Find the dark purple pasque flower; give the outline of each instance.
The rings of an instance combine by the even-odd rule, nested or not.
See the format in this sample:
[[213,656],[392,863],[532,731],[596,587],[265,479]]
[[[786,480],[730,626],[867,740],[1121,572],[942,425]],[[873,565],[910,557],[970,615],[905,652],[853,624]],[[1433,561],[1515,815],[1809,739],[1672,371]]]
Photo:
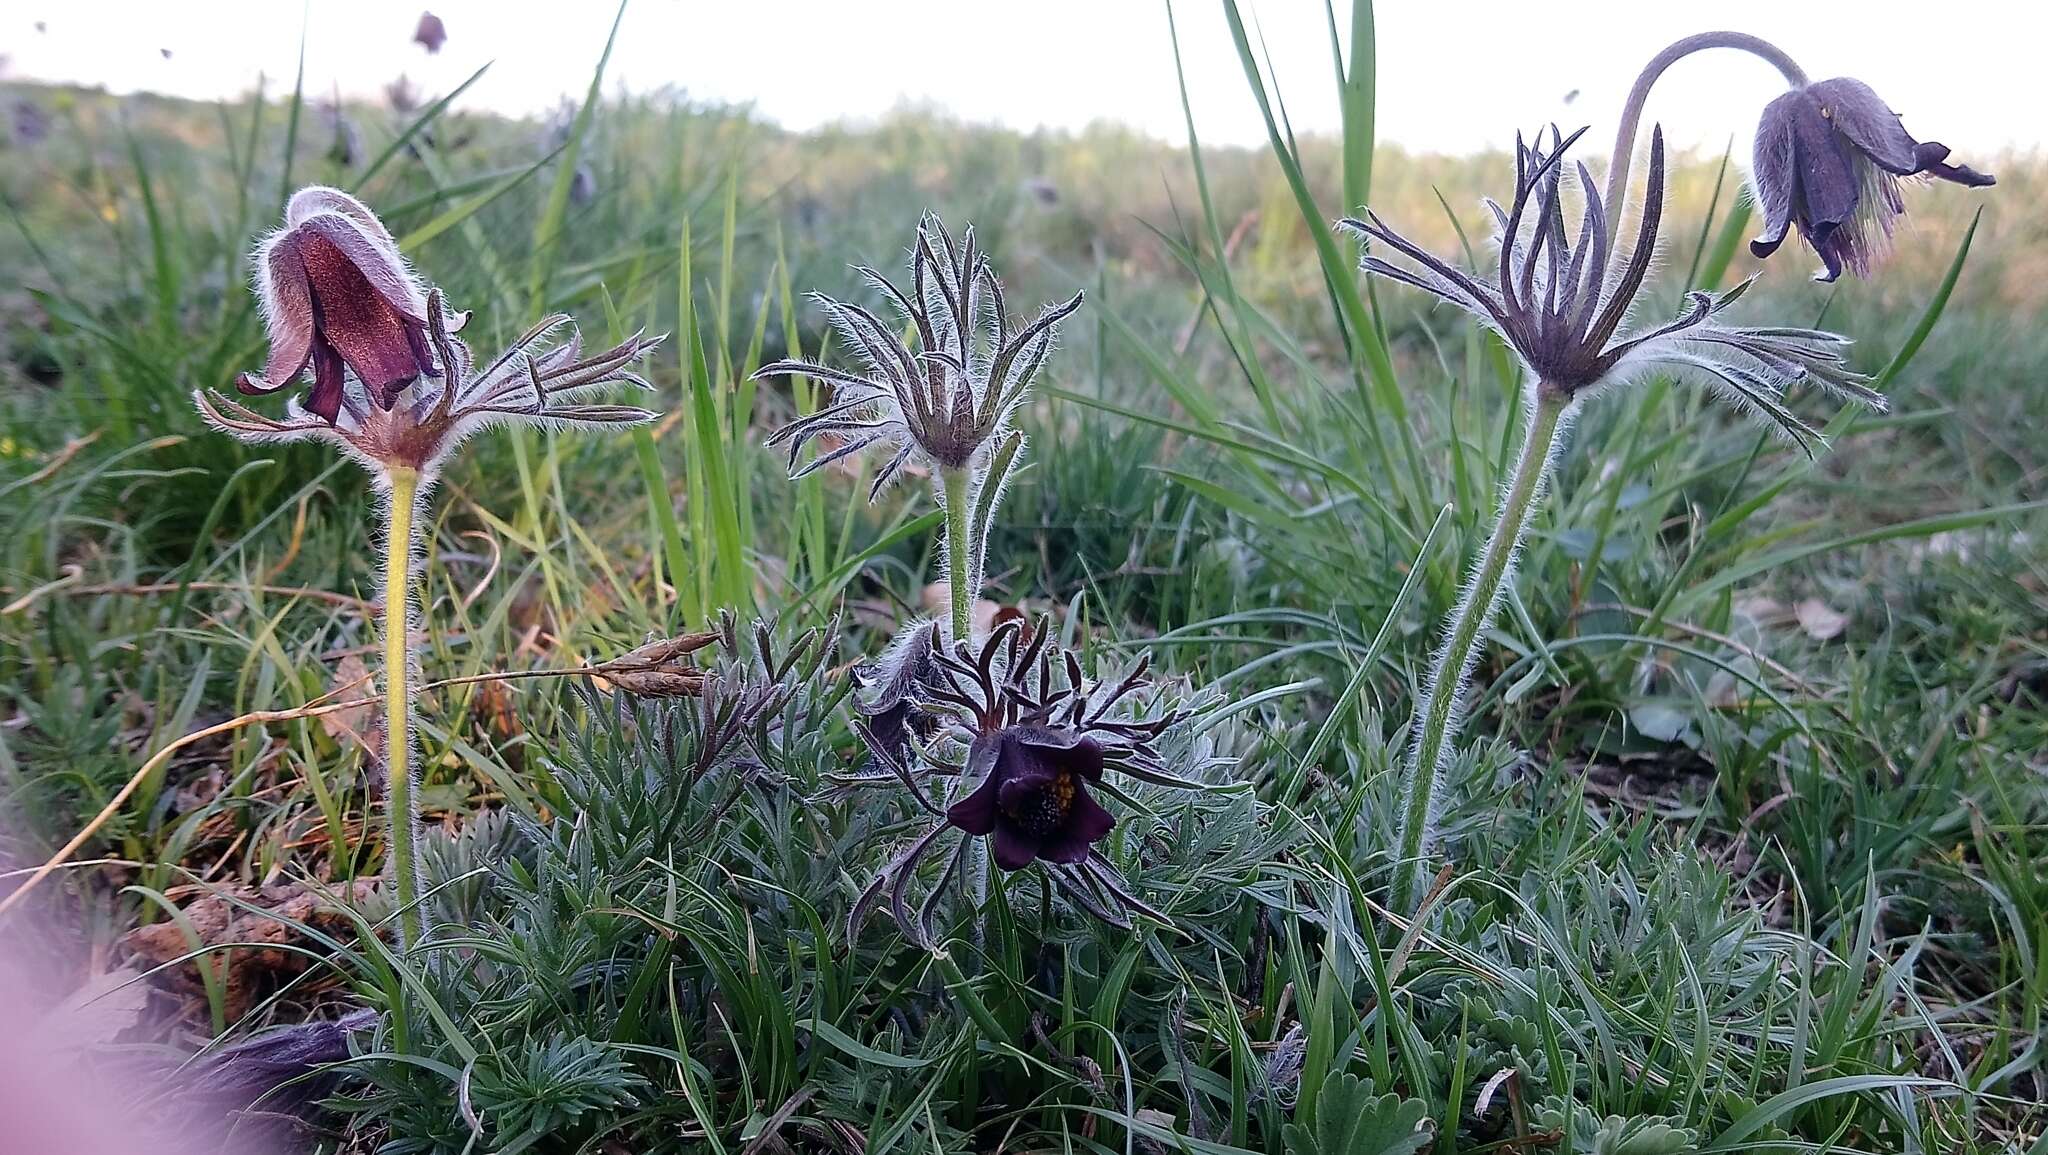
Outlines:
[[1365,220],[1345,219],[1338,224],[1407,258],[1412,266],[1397,265],[1369,249],[1361,261],[1365,272],[1430,293],[1497,331],[1522,359],[1539,389],[1575,399],[1611,383],[1627,383],[1655,369],[1702,382],[1737,408],[1761,417],[1811,455],[1823,444],[1820,434],[1782,403],[1787,388],[1801,383],[1882,411],[1887,402],[1846,366],[1847,339],[1823,331],[1788,327],[1739,327],[1720,323],[1721,313],[1744,294],[1750,281],[1719,294],[1689,292],[1680,315],[1661,325],[1624,336],[1617,335],[1642,292],[1655,255],[1662,218],[1666,168],[1662,131],[1654,130],[1638,235],[1618,273],[1609,274],[1608,208],[1584,164],[1575,169],[1584,204],[1576,239],[1566,230],[1561,155],[1585,130],[1564,137],[1552,128],[1549,147],[1517,145],[1517,186],[1510,209],[1487,202],[1499,228],[1499,270],[1491,282],[1466,272],[1395,232],[1369,210]]
[[261,377],[242,374],[236,385],[246,395],[286,389],[311,363],[315,383],[304,401],[289,399],[285,420],[272,419],[214,390],[194,391],[194,402],[209,424],[247,441],[326,440],[377,473],[409,468],[430,482],[449,453],[468,436],[490,425],[511,422],[556,427],[629,425],[651,420],[656,414],[634,406],[588,403],[592,395],[617,382],[650,388],[630,367],[662,342],[637,333],[612,349],[586,356],[572,320],[563,314],[545,318],[488,364],[478,368],[467,345],[453,334],[468,317],[448,310],[439,289],[428,288],[405,264],[387,230],[363,204],[336,189],[304,189],[291,199],[286,228],[261,246],[258,285],[273,349]]
[[981,785],[946,810],[946,821],[970,835],[992,836],[993,860],[1004,870],[1017,871],[1037,860],[1069,864],[1085,862],[1093,845],[1109,835],[1116,819],[1089,795],[1086,786],[1101,781],[1105,751],[1098,740],[1073,730],[1021,725],[977,737],[969,750],[968,773],[980,775]]
[[1863,277],[1905,207],[1899,191],[1899,178],[1922,175],[1972,187],[1992,186],[1996,178],[1965,166],[1947,164],[1950,149],[1941,143],[1916,141],[1904,128],[1900,119],[1869,86],[1850,77],[1814,82],[1781,95],[1765,108],[1755,139],[1753,177],[1766,228],[1750,245],[1753,254],[1762,259],[1775,252],[1791,229],[1796,228],[1826,266],[1814,279],[1825,282],[1837,279],[1845,268]]
[[[1168,728],[1189,715],[1148,679],[1148,663],[1142,660],[1113,682],[1089,679],[1076,655],[1049,642],[1050,623],[1011,619],[996,626],[978,647],[956,642],[947,647],[931,622],[905,632],[928,647],[919,651],[899,637],[891,657],[928,655],[923,664],[902,659],[887,667],[905,675],[895,703],[912,705],[931,727],[923,742],[883,743],[871,716],[856,725],[882,770],[833,777],[841,789],[900,784],[934,822],[885,866],[861,895],[848,919],[851,936],[886,892],[892,917],[912,941],[932,948],[941,895],[975,847],[986,845],[997,868],[1014,873],[1036,863],[1074,904],[1113,925],[1127,928],[1132,912],[1165,919],[1132,892],[1118,867],[1100,848],[1118,821],[1094,796],[1096,788],[1117,793],[1108,776],[1181,791],[1207,788],[1197,775],[1216,760],[1192,754],[1170,769],[1159,743]],[[914,909],[908,891],[920,867],[953,831],[960,833],[930,894]]]
[[249,442],[323,440],[334,444],[374,473],[394,468],[412,469],[431,482],[452,451],[472,434],[497,424],[518,423],[554,428],[599,428],[628,426],[653,420],[657,414],[635,406],[589,402],[590,395],[618,382],[651,391],[651,386],[630,368],[665,340],[636,333],[618,346],[586,357],[571,318],[561,314],[544,319],[486,366],[477,369],[467,345],[451,334],[439,288],[428,292],[429,339],[440,368],[433,385],[400,390],[389,405],[365,404],[364,389],[350,386],[340,395],[338,420],[305,411],[293,398],[284,421],[273,420],[213,390],[195,391],[194,400],[203,417],[216,428]]
[[285,227],[262,242],[256,257],[256,286],[272,348],[261,376],[242,374],[236,382],[238,390],[252,396],[274,392],[290,385],[311,364],[315,383],[305,402],[305,409],[331,424],[337,421],[344,402],[344,370],[353,372],[375,404],[388,411],[401,393],[419,377],[439,375],[427,345],[428,310],[423,284],[405,261],[390,233],[364,204],[340,190],[315,185],[296,192],[286,207]]

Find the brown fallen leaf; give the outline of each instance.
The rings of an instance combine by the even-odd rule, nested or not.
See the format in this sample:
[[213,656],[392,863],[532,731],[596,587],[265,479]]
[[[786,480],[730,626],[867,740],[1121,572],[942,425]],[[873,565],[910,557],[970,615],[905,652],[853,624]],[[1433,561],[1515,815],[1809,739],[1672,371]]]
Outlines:
[[508,683],[501,681],[490,681],[479,684],[472,705],[472,714],[491,732],[503,739],[517,738],[525,732],[517,710],[515,697]]
[[347,939],[355,933],[339,902],[358,909],[377,895],[376,879],[358,879],[325,893],[291,883],[254,888],[237,886],[210,889],[181,909],[184,925],[172,919],[135,928],[119,941],[132,960],[149,969],[181,960],[200,947],[228,946],[157,973],[156,983],[187,995],[204,992],[199,965],[211,967],[224,978],[226,1017],[232,1022],[280,984],[312,967],[314,959],[293,948],[317,948],[317,944],[300,933],[293,923]]

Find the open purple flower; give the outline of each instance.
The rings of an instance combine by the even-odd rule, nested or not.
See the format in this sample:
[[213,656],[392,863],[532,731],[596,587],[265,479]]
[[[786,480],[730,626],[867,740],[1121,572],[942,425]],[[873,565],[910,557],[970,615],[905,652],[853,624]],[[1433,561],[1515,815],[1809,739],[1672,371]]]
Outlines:
[[[1113,682],[1088,678],[1077,655],[1049,642],[1050,625],[1013,619],[999,624],[980,645],[940,645],[932,623],[917,624],[891,648],[894,664],[892,705],[912,707],[931,727],[927,740],[891,745],[879,732],[873,712],[856,724],[871,754],[859,772],[832,777],[839,790],[900,785],[933,822],[880,871],[858,899],[848,921],[851,936],[886,894],[893,919],[913,942],[932,948],[942,894],[976,848],[986,846],[996,867],[1012,873],[1038,863],[1052,883],[1076,905],[1110,924],[1127,928],[1132,912],[1165,919],[1130,890],[1121,870],[1100,848],[1118,821],[1094,796],[1097,788],[1132,803],[1122,788],[1133,782],[1187,791],[1209,788],[1199,776],[1216,760],[1186,755],[1171,767],[1159,744],[1169,728],[1189,715],[1151,682],[1143,659]],[[951,832],[959,833],[927,898],[914,907],[908,894],[914,878]]]
[[981,783],[971,794],[947,808],[946,821],[970,835],[992,836],[993,860],[1004,870],[1016,871],[1036,860],[1070,864],[1085,862],[1093,844],[1108,836],[1116,819],[1089,795],[1085,784],[1101,780],[1104,760],[1102,743],[1075,731],[1034,726],[1015,726],[976,738],[969,752],[968,771],[981,774]]
[[272,350],[261,375],[242,374],[235,383],[242,393],[258,396],[288,387],[311,364],[315,381],[304,408],[333,425],[344,402],[344,369],[354,372],[375,404],[390,410],[400,393],[421,376],[439,376],[428,346],[428,311],[424,286],[406,263],[390,233],[365,205],[341,190],[316,185],[296,192],[286,207],[285,228],[266,239],[258,250],[256,284]]
[[1971,187],[1992,186],[1996,178],[1965,166],[1947,164],[1950,148],[1937,142],[1919,142],[1904,129],[1900,119],[1869,86],[1850,78],[1834,78],[1797,87],[1767,105],[1755,138],[1753,176],[1766,228],[1749,246],[1759,259],[1773,254],[1793,227],[1818,254],[1826,268],[1815,279],[1833,282],[1845,268],[1863,277],[1905,207],[1897,185],[1901,177],[1923,175]]

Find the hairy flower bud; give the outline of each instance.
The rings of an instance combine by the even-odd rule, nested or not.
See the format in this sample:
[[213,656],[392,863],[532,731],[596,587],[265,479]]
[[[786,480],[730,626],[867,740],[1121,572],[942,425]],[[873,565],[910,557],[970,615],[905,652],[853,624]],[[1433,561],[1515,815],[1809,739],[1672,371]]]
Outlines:
[[[861,306],[822,296],[814,297],[866,366],[863,373],[797,360],[778,361],[760,368],[755,377],[806,375],[834,386],[833,403],[776,431],[768,444],[788,446],[791,477],[799,477],[873,445],[893,450],[869,492],[872,499],[913,460],[931,469],[977,472],[986,468],[1056,339],[1058,325],[1082,306],[1082,293],[1042,311],[1034,322],[1010,331],[1002,287],[969,227],[956,243],[937,217],[927,214],[920,223],[911,261],[912,285],[908,293],[871,267],[858,272],[887,298],[917,334],[918,348],[913,352],[894,327]],[[800,465],[803,445],[829,435],[839,442]]]

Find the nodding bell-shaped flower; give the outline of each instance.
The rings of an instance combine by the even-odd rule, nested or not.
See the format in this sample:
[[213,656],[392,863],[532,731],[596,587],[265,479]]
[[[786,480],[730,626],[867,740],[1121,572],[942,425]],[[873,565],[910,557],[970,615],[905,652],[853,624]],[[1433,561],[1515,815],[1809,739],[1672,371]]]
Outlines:
[[389,410],[400,394],[419,377],[439,375],[427,345],[428,310],[424,286],[405,261],[390,233],[365,205],[341,190],[313,185],[294,194],[286,208],[285,227],[262,241],[256,256],[256,286],[272,351],[260,377],[244,373],[235,382],[242,393],[256,396],[286,388],[311,364],[315,385],[303,404],[306,410],[333,425],[344,403],[344,372],[353,372],[374,404]]
[[[1133,913],[1166,920],[1127,888],[1120,870],[1101,848],[1118,821],[1094,796],[1099,790],[1125,799],[1132,782],[1180,790],[1204,790],[1204,774],[1220,761],[1161,741],[1169,728],[1192,715],[1171,692],[1149,680],[1149,663],[1142,659],[1112,681],[1087,677],[1077,654],[1050,641],[1050,623],[1002,622],[979,644],[948,643],[930,622],[912,630],[913,645],[893,646],[879,701],[912,705],[927,724],[915,739],[891,744],[871,714],[858,728],[872,757],[857,773],[831,776],[841,790],[900,785],[932,820],[931,826],[891,860],[861,894],[848,918],[851,936],[886,893],[891,915],[910,940],[930,948],[942,888],[974,847],[985,846],[996,868],[1013,873],[1036,864],[1076,904],[1113,925],[1128,927]],[[908,892],[921,864],[939,850],[949,833],[957,833],[938,887],[914,910]]]
[[262,245],[260,283],[273,349],[262,378],[243,375],[237,383],[243,393],[267,393],[286,388],[312,363],[315,385],[305,401],[290,399],[284,421],[267,417],[214,390],[195,391],[194,400],[204,419],[217,428],[247,441],[323,440],[335,444],[375,473],[403,467],[431,480],[454,448],[475,431],[507,421],[554,427],[613,427],[652,421],[654,412],[628,405],[590,403],[590,395],[618,382],[651,389],[630,367],[664,340],[636,334],[616,347],[585,357],[579,333],[567,315],[546,317],[487,365],[478,368],[467,345],[452,334],[467,315],[449,312],[438,288],[425,288],[404,264],[383,225],[359,202],[332,189],[307,189],[293,197],[286,230]]
[[1584,203],[1576,240],[1565,229],[1562,155],[1585,130],[1563,137],[1553,127],[1549,147],[1517,145],[1517,184],[1510,209],[1487,201],[1499,229],[1499,272],[1490,284],[1437,257],[1390,229],[1376,214],[1337,222],[1376,245],[1385,245],[1413,263],[1399,266],[1368,250],[1361,263],[1370,274],[1423,290],[1465,311],[1503,336],[1527,366],[1539,389],[1573,398],[1658,368],[1700,381],[1737,407],[1762,417],[1811,455],[1824,445],[1820,434],[1782,404],[1786,388],[1801,383],[1881,411],[1887,402],[1846,366],[1847,339],[1821,330],[1783,327],[1739,327],[1722,324],[1718,316],[1748,290],[1748,280],[1723,293],[1688,292],[1684,310],[1670,322],[1623,338],[1616,336],[1640,295],[1655,255],[1663,209],[1666,168],[1661,128],[1653,131],[1647,182],[1636,241],[1617,273],[1609,274],[1607,206],[1585,165],[1575,168]]
[[946,822],[973,836],[991,836],[994,862],[1004,870],[1016,871],[1039,859],[1052,863],[1079,864],[1088,859],[1092,846],[1112,832],[1116,819],[1087,793],[1087,784],[1101,782],[1104,762],[1103,745],[1093,737],[1069,728],[1017,725],[977,737],[970,750],[967,773],[980,778],[980,786],[946,810]]
[[1766,228],[1750,245],[1753,254],[1762,259],[1774,253],[1794,227],[1825,264],[1814,279],[1830,283],[1846,269],[1864,277],[1904,208],[1898,185],[1901,177],[1924,176],[1972,187],[1992,186],[1996,178],[1965,166],[1947,164],[1950,148],[1937,142],[1919,142],[1905,130],[1900,119],[1868,85],[1848,77],[1805,84],[1777,98],[1765,109],[1755,138],[1753,177]]
[[[913,461],[933,471],[979,472],[987,467],[995,444],[1009,440],[1011,421],[1054,342],[1059,324],[1082,306],[1083,293],[1043,310],[1036,320],[1016,331],[1009,330],[1002,287],[969,227],[957,243],[936,216],[927,213],[920,222],[911,258],[912,285],[908,293],[870,267],[856,270],[885,295],[916,332],[918,348],[913,351],[893,327],[860,305],[813,295],[863,365],[857,372],[799,360],[781,360],[760,368],[755,377],[806,375],[834,386],[832,403],[775,431],[768,444],[788,446],[791,478],[797,478],[874,445],[893,450],[869,490],[872,500]],[[839,440],[800,465],[803,444],[829,435]]]

